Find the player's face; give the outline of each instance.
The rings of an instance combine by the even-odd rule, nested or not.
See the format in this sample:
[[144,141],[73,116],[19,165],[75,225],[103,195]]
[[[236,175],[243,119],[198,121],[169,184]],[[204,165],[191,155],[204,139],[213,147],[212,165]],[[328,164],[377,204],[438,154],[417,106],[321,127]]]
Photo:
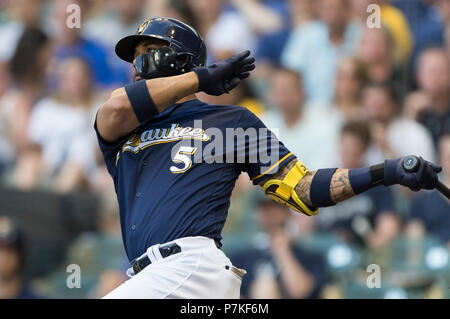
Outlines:
[[158,49],[159,48],[163,46],[168,46],[168,45],[165,41],[161,40],[153,39],[147,39],[149,40],[144,40],[138,43],[135,49],[134,60],[133,59],[134,75],[134,82],[138,81],[142,79],[137,73],[135,65],[136,59],[139,55],[148,53],[152,50]]

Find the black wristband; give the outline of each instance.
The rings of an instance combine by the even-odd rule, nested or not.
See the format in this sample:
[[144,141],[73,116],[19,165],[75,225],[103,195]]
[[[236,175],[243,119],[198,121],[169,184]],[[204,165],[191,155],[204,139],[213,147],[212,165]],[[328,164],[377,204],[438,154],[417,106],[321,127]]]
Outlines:
[[319,169],[314,176],[311,184],[310,193],[311,202],[314,207],[327,207],[335,205],[331,198],[330,190],[330,186],[332,177],[338,168],[331,168],[329,169]]
[[371,179],[373,185],[376,186],[383,184],[384,180],[384,172],[385,166],[383,162],[382,164],[374,165],[375,166],[370,166],[369,171],[370,171]]
[[142,80],[129,84],[125,86],[125,90],[131,105],[134,111],[139,122],[142,124],[153,118],[155,116],[159,114],[159,113],[151,97],[145,80]]

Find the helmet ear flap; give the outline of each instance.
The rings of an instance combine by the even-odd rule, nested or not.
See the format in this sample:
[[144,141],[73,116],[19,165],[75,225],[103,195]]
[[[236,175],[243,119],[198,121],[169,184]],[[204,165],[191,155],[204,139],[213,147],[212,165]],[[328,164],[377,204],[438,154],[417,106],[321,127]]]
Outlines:
[[181,66],[178,61],[179,56],[173,48],[167,47],[160,47],[160,48],[152,50],[148,53],[139,55],[136,59],[135,66],[137,72],[140,77],[144,79],[149,79],[161,77],[165,77],[177,75],[181,73]]
[[190,71],[194,68],[198,66],[196,64],[195,66],[194,59],[195,58],[192,54],[186,53],[185,54],[181,54],[178,56],[184,58],[184,61],[180,62],[179,60],[177,61],[181,63],[180,64],[180,73],[185,73]]

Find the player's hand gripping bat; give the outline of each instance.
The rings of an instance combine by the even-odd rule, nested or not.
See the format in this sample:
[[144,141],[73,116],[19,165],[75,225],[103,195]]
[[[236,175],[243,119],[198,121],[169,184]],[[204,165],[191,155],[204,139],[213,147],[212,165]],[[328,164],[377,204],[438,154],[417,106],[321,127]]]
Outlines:
[[[408,156],[404,158],[403,163],[403,167],[406,171],[410,173],[414,173],[418,171],[420,167],[421,163],[421,160],[416,156]],[[450,189],[445,185],[442,182],[438,181],[436,187],[434,187],[446,197],[450,200]]]

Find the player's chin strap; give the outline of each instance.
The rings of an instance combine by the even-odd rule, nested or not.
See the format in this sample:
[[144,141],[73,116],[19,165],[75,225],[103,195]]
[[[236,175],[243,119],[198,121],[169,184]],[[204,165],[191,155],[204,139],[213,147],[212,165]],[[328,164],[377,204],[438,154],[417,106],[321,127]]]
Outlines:
[[299,182],[308,172],[308,170],[304,164],[298,161],[294,167],[290,170],[283,180],[272,179],[267,181],[263,186],[263,190],[267,196],[271,198],[275,201],[284,205],[288,206],[298,212],[310,216],[318,214],[319,209],[311,210],[307,205],[302,202],[295,191],[295,187]]

